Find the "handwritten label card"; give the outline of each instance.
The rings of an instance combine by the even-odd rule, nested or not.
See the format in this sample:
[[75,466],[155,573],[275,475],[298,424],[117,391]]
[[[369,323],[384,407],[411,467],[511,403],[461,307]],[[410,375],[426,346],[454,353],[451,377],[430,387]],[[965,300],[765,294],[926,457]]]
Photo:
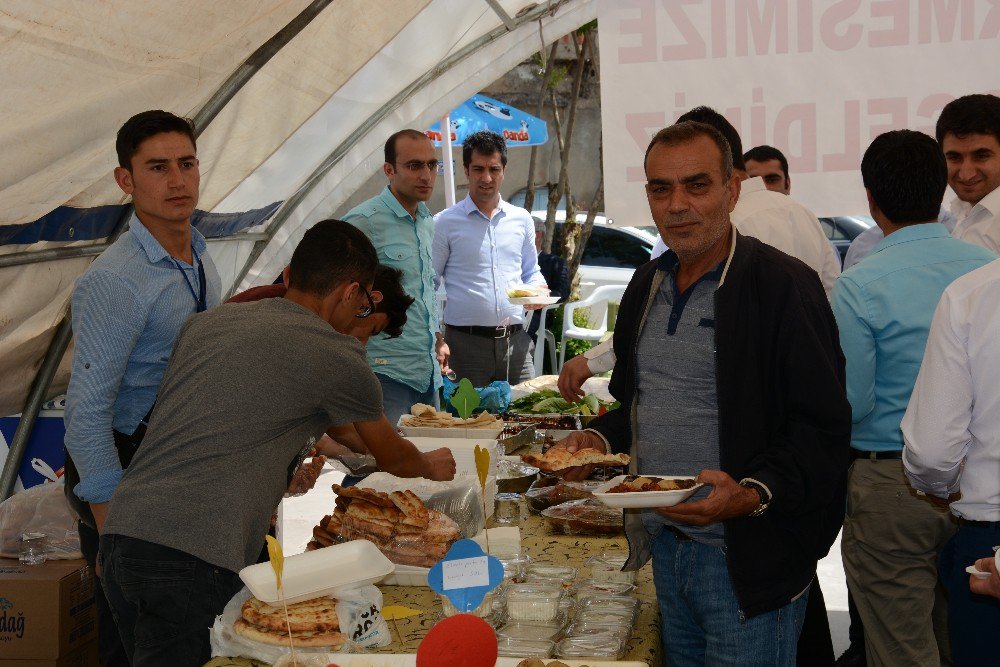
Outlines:
[[442,561],[443,590],[449,590],[485,586],[489,586],[489,570],[488,559],[485,555],[481,557],[466,558]]

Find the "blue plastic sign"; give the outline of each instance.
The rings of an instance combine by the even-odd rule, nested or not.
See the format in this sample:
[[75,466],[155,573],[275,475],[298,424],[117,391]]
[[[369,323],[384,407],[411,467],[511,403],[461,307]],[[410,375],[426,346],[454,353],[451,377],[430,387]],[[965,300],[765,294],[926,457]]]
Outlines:
[[455,608],[462,612],[472,611],[481,605],[487,593],[497,587],[503,580],[503,565],[498,559],[485,553],[475,541],[468,539],[461,539],[453,545],[443,560],[433,566],[428,575],[428,581],[432,590],[447,597]]

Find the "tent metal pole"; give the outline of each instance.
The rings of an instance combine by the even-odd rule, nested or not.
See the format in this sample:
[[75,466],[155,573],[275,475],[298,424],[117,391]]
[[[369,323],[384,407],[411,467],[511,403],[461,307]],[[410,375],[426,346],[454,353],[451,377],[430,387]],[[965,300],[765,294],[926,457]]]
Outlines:
[[[410,84],[365,120],[349,138],[337,146],[306,180],[292,196],[288,198],[268,223],[265,232],[267,239],[256,244],[227,294],[227,298],[233,294],[252,268],[274,236],[298,205],[317,185],[325,174],[339,162],[343,156],[378,124],[396,110],[411,95],[439,77],[480,49],[510,33],[507,27],[503,26],[495,29],[457,51]],[[552,16],[564,4],[565,0],[550,6],[539,5],[511,20],[515,28],[541,20],[546,16]]]
[[512,32],[516,29],[517,25],[511,17],[510,17],[497,0],[484,0],[493,10],[498,16],[504,24],[507,30]]
[[[33,383],[7,455],[0,479],[0,495],[4,500],[12,495],[20,465],[43,402],[56,371],[73,336],[68,307],[66,312],[47,351],[41,367]],[[307,26],[333,0],[315,0],[310,5],[254,52],[220,87],[194,117],[196,136],[200,135],[216,116],[247,82],[277,53]],[[123,231],[133,211],[130,205],[125,210],[107,243],[83,248],[58,249],[51,252],[66,251],[76,251],[60,253],[73,257],[97,255],[113,243]],[[0,267],[28,263],[15,261],[16,255],[10,255]]]

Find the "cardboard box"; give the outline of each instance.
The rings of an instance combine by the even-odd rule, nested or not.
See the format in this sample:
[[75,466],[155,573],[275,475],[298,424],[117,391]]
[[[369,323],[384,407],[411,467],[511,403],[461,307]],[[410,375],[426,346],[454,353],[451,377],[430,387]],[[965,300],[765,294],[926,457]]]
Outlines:
[[97,640],[93,640],[85,645],[60,658],[49,660],[18,659],[8,660],[0,658],[0,667],[100,667],[99,656]]
[[[93,593],[94,580],[91,570],[83,560],[68,560],[48,561],[41,565],[28,566],[11,559],[0,559],[0,657],[0,665],[6,666],[10,659],[47,660],[52,661],[78,651],[96,638],[96,618]],[[48,662],[53,665],[64,663]]]

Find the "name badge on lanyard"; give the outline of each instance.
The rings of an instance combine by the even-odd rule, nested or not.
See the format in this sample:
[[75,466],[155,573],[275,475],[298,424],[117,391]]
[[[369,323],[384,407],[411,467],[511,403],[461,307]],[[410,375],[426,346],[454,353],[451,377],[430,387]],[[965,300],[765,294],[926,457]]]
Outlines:
[[180,272],[195,302],[196,306],[196,313],[204,312],[207,308],[207,299],[206,278],[203,264],[194,248],[192,246],[192,255],[195,263],[198,267],[198,277],[199,289],[196,293],[195,287],[192,284],[183,268],[175,258],[170,258],[174,265]]

